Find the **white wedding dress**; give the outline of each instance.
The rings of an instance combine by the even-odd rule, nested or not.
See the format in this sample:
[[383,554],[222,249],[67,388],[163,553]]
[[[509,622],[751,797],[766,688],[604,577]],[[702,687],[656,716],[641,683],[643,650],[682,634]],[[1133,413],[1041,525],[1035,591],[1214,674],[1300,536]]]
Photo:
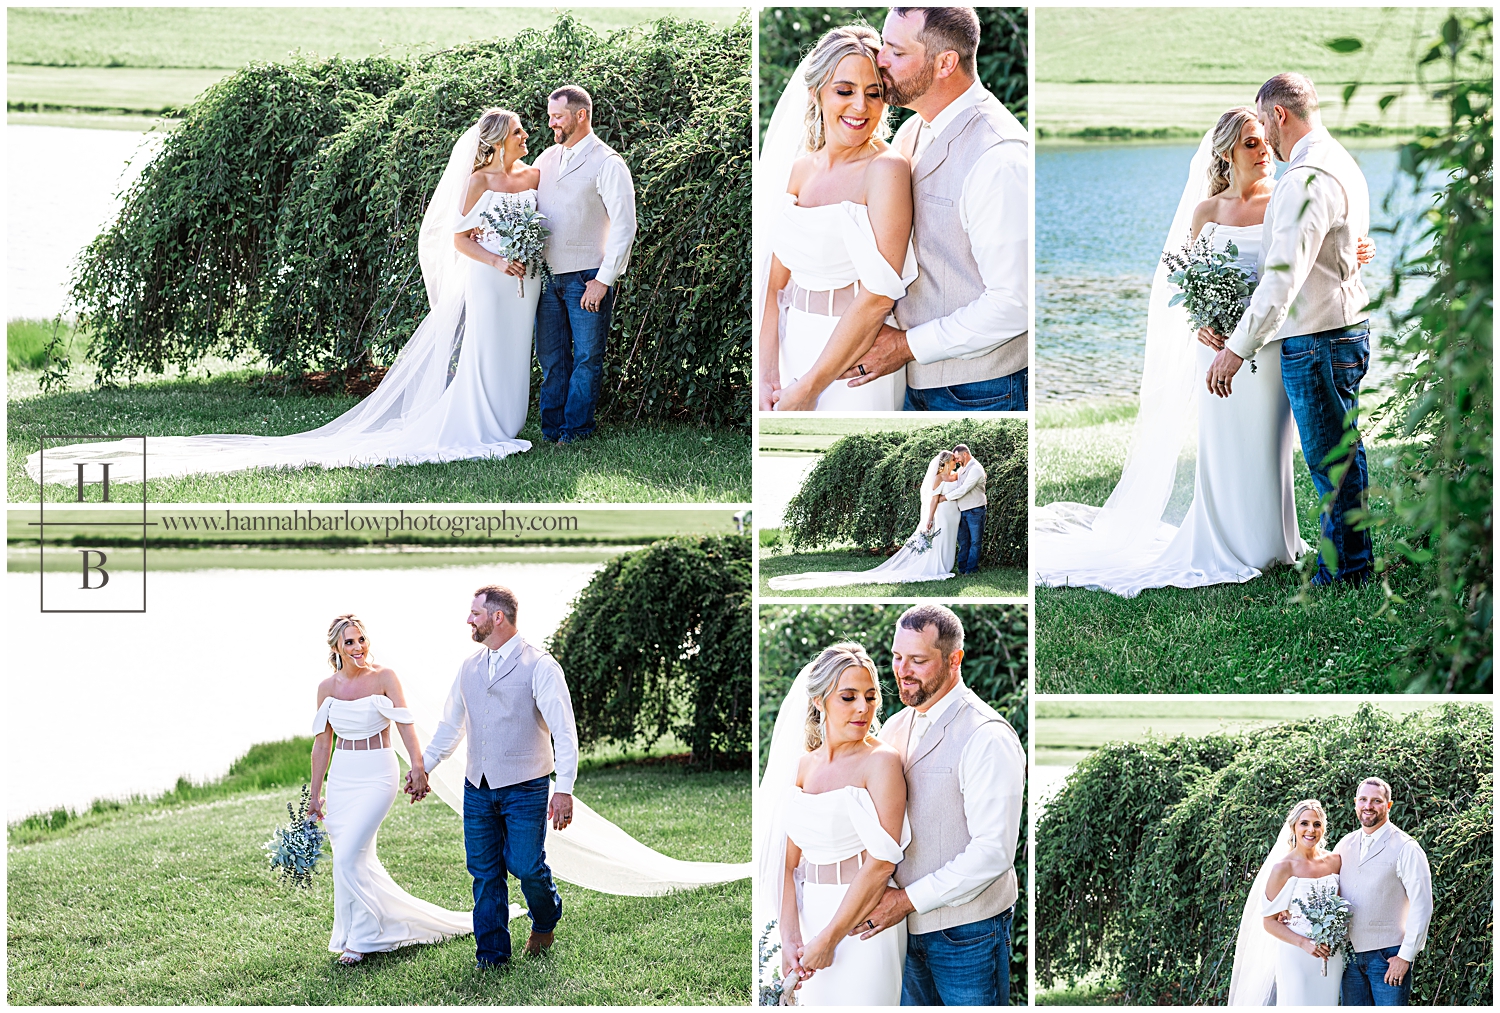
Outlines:
[[[1339,1006],[1340,988],[1345,958],[1343,951],[1328,959],[1325,976],[1323,958],[1311,956],[1300,948],[1277,939],[1275,954],[1276,1006]],[[1261,916],[1267,917],[1286,911],[1293,912],[1287,926],[1300,935],[1307,935],[1310,928],[1308,921],[1293,901],[1306,901],[1315,887],[1339,889],[1339,876],[1335,873],[1314,879],[1291,877],[1275,898],[1265,901]]]
[[[867,206],[850,202],[803,208],[794,195],[785,192],[782,213],[776,220],[772,241],[773,253],[791,273],[791,282],[812,295],[790,300],[786,289],[777,295],[783,322],[780,345],[779,365],[781,386],[789,386],[813,367],[841,318],[829,313],[834,292],[852,285],[898,300],[916,276],[914,253],[908,243],[906,265],[899,276],[877,248]],[[905,397],[905,370],[899,370],[852,389],[844,380],[836,380],[819,395],[817,411],[900,411]]]
[[[396,884],[377,858],[376,833],[398,794],[399,770],[395,752],[390,747],[370,750],[334,749],[328,773],[324,824],[333,848],[334,922],[329,948],[332,952],[378,953],[413,944],[434,942],[473,931],[472,912],[450,911],[410,895]],[[312,729],[315,736],[330,726],[340,739],[361,740],[382,733],[392,722],[411,723],[410,711],[395,707],[387,696],[373,695],[350,701],[327,697],[317,712]]]
[[[775,591],[845,586],[857,584],[908,583],[942,580],[953,577],[959,519],[959,512],[955,502],[946,499],[932,510],[931,532],[927,533],[927,525],[920,521],[913,534],[896,553],[879,565],[867,571],[813,571],[770,578],[769,587]],[[939,493],[948,494],[957,488],[957,482],[945,482],[934,487],[937,461],[934,457],[921,485],[922,517],[927,517],[931,502]]]
[[[833,865],[866,852],[870,858],[899,864],[911,836],[903,817],[903,840],[898,843],[882,828],[873,799],[865,788],[847,787],[810,795],[794,784],[783,798],[785,835],[801,849],[804,863],[811,865]],[[902,974],[906,948],[906,928],[904,922],[867,940],[848,935],[837,944],[832,965],[816,971],[796,992],[798,1006],[900,1006]],[[809,941],[831,922],[849,889],[849,883],[800,882],[798,905],[802,940]]]
[[[1188,588],[1250,581],[1269,565],[1292,562],[1309,549],[1298,532],[1293,475],[1295,428],[1280,369],[1280,341],[1270,342],[1234,376],[1231,396],[1222,399],[1208,392],[1204,379],[1217,352],[1198,341],[1183,309],[1167,305],[1172,293],[1160,266],[1152,292],[1140,410],[1134,440],[1122,477],[1103,508],[1058,501],[1032,511],[1031,555],[1037,585],[1091,587],[1131,598],[1147,588],[1172,586]],[[1179,527],[1162,520],[1173,487],[1180,447],[1191,442],[1182,426],[1196,415],[1196,452],[1192,504]],[[1237,265],[1255,274],[1263,226],[1230,227],[1209,223],[1204,228],[1216,250],[1235,244]],[[1193,183],[1200,175],[1207,138],[1190,170],[1190,180],[1167,244],[1207,190]]]
[[[528,411],[534,322],[541,291],[541,278],[526,278],[522,296],[515,278],[459,254],[453,245],[455,233],[486,228],[480,244],[497,253],[497,238],[480,216],[506,205],[537,206],[535,189],[512,195],[487,190],[467,215],[461,211],[479,135],[475,126],[459,139],[423,219],[419,241],[420,261],[431,308],[375,391],[340,417],[312,431],[287,436],[223,435],[148,437],[144,464],[138,440],[75,444],[45,450],[46,483],[75,483],[78,463],[85,463],[85,482],[102,480],[101,463],[111,463],[110,481],[135,482],[150,478],[229,473],[255,468],[347,467],[433,463],[478,458],[499,458],[530,449],[530,442],[517,438]],[[27,457],[27,474],[42,481],[42,452]]]

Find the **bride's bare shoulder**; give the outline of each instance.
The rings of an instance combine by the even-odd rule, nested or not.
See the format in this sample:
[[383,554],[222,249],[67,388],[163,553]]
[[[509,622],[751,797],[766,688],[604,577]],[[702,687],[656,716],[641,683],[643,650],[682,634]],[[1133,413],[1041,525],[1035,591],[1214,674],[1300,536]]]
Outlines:
[[869,773],[874,776],[882,777],[904,777],[902,753],[893,745],[879,740],[874,740],[871,751],[867,759]]
[[1205,225],[1216,220],[1216,215],[1220,206],[1220,200],[1216,197],[1209,197],[1198,204],[1194,211],[1192,222],[1192,234],[1195,240]]
[[799,193],[801,187],[813,173],[815,165],[812,155],[803,155],[793,162],[788,179],[787,192],[795,194]]
[[892,146],[887,145],[884,150],[869,159],[865,172],[866,187],[877,183],[881,185],[909,187],[911,178],[911,166],[909,160]]

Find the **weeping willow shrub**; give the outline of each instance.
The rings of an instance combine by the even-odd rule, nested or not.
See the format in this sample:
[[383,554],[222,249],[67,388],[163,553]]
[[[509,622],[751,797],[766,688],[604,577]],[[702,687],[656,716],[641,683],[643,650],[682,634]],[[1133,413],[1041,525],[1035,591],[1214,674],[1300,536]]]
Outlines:
[[[845,639],[864,645],[879,672],[886,719],[902,707],[893,679],[891,645],[897,621],[908,605],[815,604],[792,606],[763,606],[760,611],[759,668],[759,768],[764,769],[777,712],[799,670],[827,646]],[[961,669],[965,683],[1006,718],[1025,744],[1028,740],[1028,624],[1025,606],[949,604],[965,628],[965,654]],[[1013,1006],[1027,1004],[1027,957],[1030,938],[1026,844],[1027,811],[1023,803],[1020,825],[1022,829],[1015,862],[1021,894],[1013,918],[1011,982]]]
[[963,442],[986,470],[988,506],[979,556],[984,563],[1023,567],[1027,561],[1027,434],[1023,421],[964,419],[915,431],[859,434],[841,438],[821,457],[783,513],[783,531],[794,549],[850,543],[872,551],[884,552],[902,544],[919,525],[921,511],[918,489],[935,454]]
[[1119,981],[1126,1004],[1222,1005],[1226,1001],[1239,922],[1248,891],[1292,803],[1318,797],[1329,810],[1329,846],[1356,827],[1351,804],[1358,785],[1368,776],[1382,777],[1394,788],[1390,820],[1420,842],[1433,872],[1435,910],[1426,947],[1415,964],[1413,1003],[1490,1006],[1492,997],[1493,763],[1492,712],[1489,706],[1452,704],[1412,716],[1387,715],[1365,704],[1355,715],[1281,724],[1248,733],[1106,745],[1079,764],[1038,820],[1036,831],[1037,977],[1044,988],[1101,970]]
[[[748,414],[750,130],[748,17],[727,29],[667,18],[601,37],[564,13],[551,29],[466,45],[405,63],[381,60],[249,67],[221,83],[189,111],[187,120],[129,194],[119,219],[85,254],[72,294],[79,313],[91,323],[104,377],[251,348],[287,376],[332,369],[355,375],[392,361],[429,308],[416,253],[421,217],[457,138],[491,105],[514,109],[532,133],[533,156],[548,146],[546,96],[561,83],[580,84],[595,97],[594,128],[628,163],[636,186],[638,231],[629,269],[618,283],[600,410],[607,417],[741,425]],[[380,86],[313,89],[303,79],[366,66],[381,70]],[[265,143],[247,149],[237,138],[265,134]]]
[[643,549],[618,555],[586,586],[549,642],[549,649],[566,673],[581,743],[650,744],[671,732],[691,746],[693,763],[706,767],[743,767],[749,764],[751,713],[750,547],[748,535],[664,539]]

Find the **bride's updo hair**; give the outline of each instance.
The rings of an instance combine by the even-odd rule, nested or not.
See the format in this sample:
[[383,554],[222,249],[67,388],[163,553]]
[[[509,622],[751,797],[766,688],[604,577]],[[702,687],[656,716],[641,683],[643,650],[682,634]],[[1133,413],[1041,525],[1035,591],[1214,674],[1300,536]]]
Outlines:
[[1228,154],[1237,144],[1246,121],[1258,119],[1258,112],[1253,107],[1241,106],[1226,111],[1217,122],[1211,137],[1212,154],[1208,170],[1209,182],[1209,196],[1214,196],[1229,188],[1231,181],[1232,164]]
[[489,108],[482,114],[478,123],[479,137],[473,170],[476,171],[490,164],[497,148],[503,146],[504,139],[510,134],[519,119],[517,114],[509,110],[498,108]]
[[957,456],[954,452],[945,450],[940,452],[937,456],[937,462],[936,467],[939,472],[951,462],[955,461]]
[[[868,59],[878,81],[882,81],[876,60],[882,44],[879,34],[871,27],[864,25],[850,25],[832,29],[821,38],[805,60],[805,75],[809,93],[805,120],[807,128],[805,143],[808,152],[816,152],[826,144],[826,133],[819,96],[822,89],[830,82],[839,63],[849,55],[861,55]],[[884,140],[892,134],[884,110],[876,126],[874,137]],[[882,83],[881,90],[883,101],[885,88]]]
[[1291,809],[1284,824],[1286,844],[1296,848],[1297,840],[1295,825],[1305,812],[1312,811],[1323,820],[1324,828],[1324,834],[1318,845],[1321,850],[1327,839],[1328,819],[1324,808],[1319,800],[1313,799],[1307,799],[1296,803]]
[[341,671],[343,662],[339,648],[345,629],[350,626],[356,627],[360,632],[366,636],[367,643],[366,650],[366,658],[370,658],[369,645],[369,638],[362,621],[355,614],[342,614],[334,619],[328,628],[327,639],[329,650],[328,664],[336,671]]
[[851,667],[862,667],[869,672],[875,688],[875,713],[868,730],[870,735],[876,733],[880,727],[879,716],[882,704],[878,674],[874,663],[861,645],[851,642],[841,642],[827,647],[803,669],[809,702],[805,725],[807,751],[816,750],[823,742],[823,727],[819,708],[813,701],[823,701],[836,687],[840,676]]

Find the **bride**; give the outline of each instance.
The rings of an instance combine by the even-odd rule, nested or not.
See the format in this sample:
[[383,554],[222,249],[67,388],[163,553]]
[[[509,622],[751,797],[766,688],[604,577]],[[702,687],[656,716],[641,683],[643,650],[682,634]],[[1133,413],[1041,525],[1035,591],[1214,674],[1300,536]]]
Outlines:
[[[391,741],[390,726],[393,722],[420,771],[421,753],[400,682],[393,670],[374,664],[364,626],[355,615],[336,616],[328,630],[329,662],[335,672],[319,686],[312,755],[310,815],[323,821],[333,848],[334,878],[334,922],[329,948],[345,966],[360,962],[366,953],[387,951],[411,944],[436,942],[473,931],[472,913],[446,910],[408,894],[387,874],[376,853],[376,832],[397,797],[399,768]],[[328,778],[326,803],[322,796],[325,772]]]
[[[1102,508],[1061,501],[1032,510],[1032,553],[1038,585],[1094,587],[1127,597],[1157,586],[1193,587],[1250,581],[1269,565],[1292,562],[1308,549],[1298,528],[1293,479],[1294,422],[1280,372],[1280,341],[1270,341],[1256,358],[1254,370],[1241,370],[1228,397],[1210,396],[1202,381],[1224,339],[1207,328],[1198,332],[1196,345],[1185,309],[1168,305],[1174,293],[1164,265],[1158,264],[1150,296],[1140,406],[1131,448],[1121,479]],[[1273,157],[1253,107],[1227,110],[1203,140],[1190,165],[1188,182],[1168,234],[1164,253],[1206,233],[1217,251],[1235,246],[1237,266],[1255,275],[1265,214],[1275,182]],[[1162,518],[1174,493],[1180,452],[1192,453],[1192,417],[1197,411],[1194,495],[1185,520],[1176,528]],[[1373,243],[1361,239],[1360,264],[1373,258]]]
[[1341,857],[1324,849],[1327,817],[1319,800],[1305,800],[1294,805],[1274,846],[1263,864],[1247,898],[1236,947],[1228,1006],[1338,1006],[1345,952],[1330,956],[1326,945],[1316,944],[1306,934],[1310,924],[1297,907],[1316,889],[1338,891]]
[[865,940],[849,934],[874,911],[911,836],[905,816],[907,790],[900,751],[877,740],[881,697],[875,665],[860,645],[844,642],[827,648],[800,672],[778,714],[772,746],[754,811],[769,815],[766,837],[761,841],[759,893],[777,920],[781,944],[783,981],[796,987],[798,1005],[899,1005],[906,944],[904,925]]
[[772,252],[757,264],[755,308],[760,315],[759,410],[900,410],[904,400],[904,372],[898,371],[855,389],[835,380],[869,349],[894,305],[917,275],[911,244],[912,203],[909,161],[889,146],[884,91],[876,57],[882,45],[878,33],[866,26],[847,26],[828,31],[801,64],[777,104],[765,137],[755,183],[755,234]]
[[958,506],[945,495],[955,489],[959,463],[956,455],[946,449],[933,458],[919,487],[922,503],[921,520],[912,535],[894,555],[871,570],[810,572],[773,577],[768,581],[771,590],[791,590],[875,583],[903,583],[941,580],[953,577],[959,519]]
[[[412,464],[505,456],[530,449],[530,442],[517,438],[528,412],[532,333],[541,289],[540,279],[519,280],[527,265],[509,263],[498,255],[497,237],[482,215],[516,207],[535,208],[539,173],[524,162],[528,135],[515,112],[491,108],[455,142],[445,171],[424,214],[418,241],[419,258],[431,308],[374,392],[340,417],[313,431],[286,436],[218,435],[148,438],[145,463],[135,441],[71,445],[47,450],[45,482],[76,482],[79,464],[111,463],[111,481],[132,481],[195,474],[219,474],[263,467],[335,467]],[[41,452],[27,458],[27,472],[34,480],[43,481]],[[103,470],[89,467],[86,476],[97,481]]]

